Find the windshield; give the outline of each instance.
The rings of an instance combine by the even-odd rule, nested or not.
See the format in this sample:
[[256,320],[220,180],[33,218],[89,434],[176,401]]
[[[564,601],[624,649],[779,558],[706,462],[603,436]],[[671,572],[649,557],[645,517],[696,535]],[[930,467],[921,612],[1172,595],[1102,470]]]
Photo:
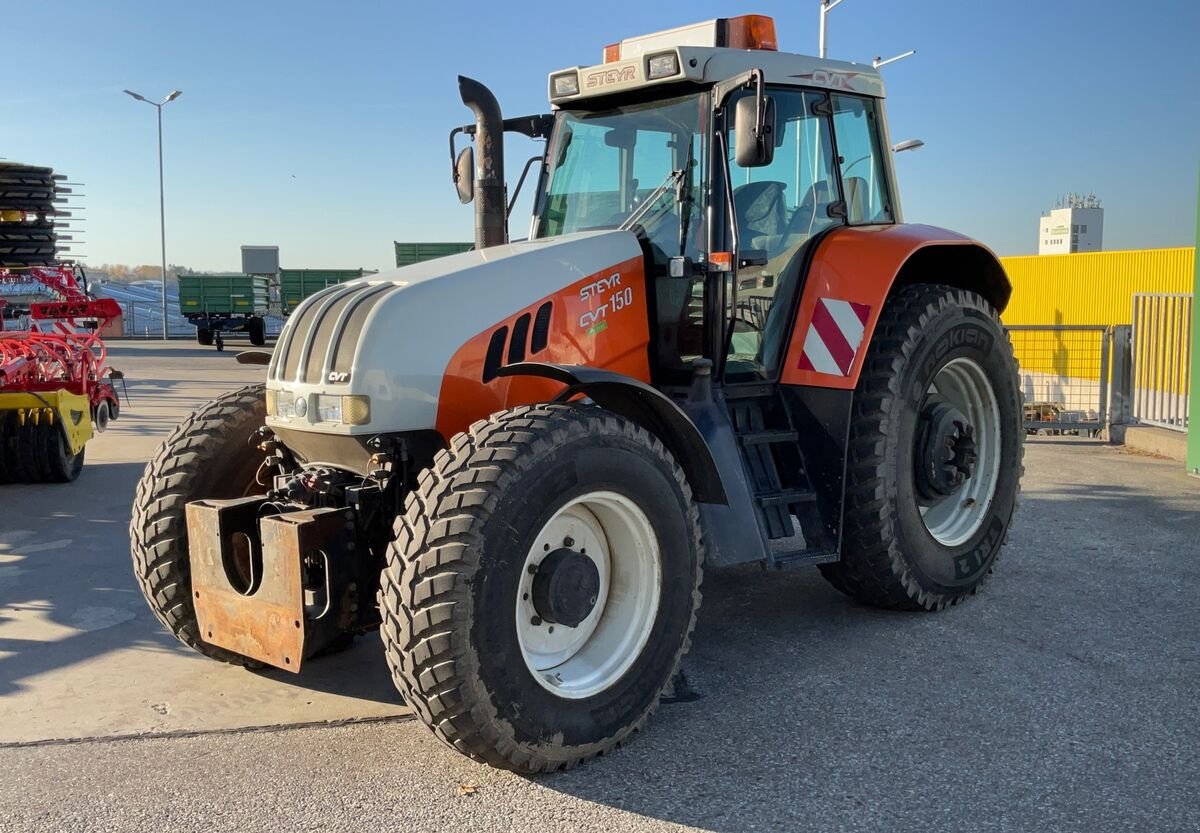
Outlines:
[[548,183],[540,205],[535,237],[544,238],[590,229],[615,228],[628,224],[651,242],[656,261],[681,253],[695,257],[703,242],[701,177],[706,149],[705,96],[695,94],[674,99],[629,105],[601,111],[560,111],[548,155]]

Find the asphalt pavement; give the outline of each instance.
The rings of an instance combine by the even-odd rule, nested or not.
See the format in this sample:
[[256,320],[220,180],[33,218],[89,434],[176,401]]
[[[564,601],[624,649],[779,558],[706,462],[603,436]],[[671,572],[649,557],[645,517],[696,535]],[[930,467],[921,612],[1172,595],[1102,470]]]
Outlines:
[[363,639],[345,654],[310,664],[313,677],[227,668],[192,656],[163,633],[141,601],[128,568],[126,515],[140,466],[186,409],[261,372],[210,351],[134,344],[116,350],[135,398],[123,421],[89,446],[89,464],[77,484],[0,489],[0,831],[200,830],[579,831],[653,830],[1194,831],[1200,829],[1195,793],[1200,783],[1200,637],[1200,480],[1187,477],[1177,463],[1127,454],[1089,439],[1039,438],[1028,442],[1022,508],[997,572],[978,597],[940,614],[885,613],[858,606],[827,586],[814,569],[766,573],[752,567],[707,572],[700,623],[685,668],[699,699],[663,705],[646,731],[621,750],[566,774],[529,779],[477,765],[444,747],[409,717],[388,682],[376,639]]

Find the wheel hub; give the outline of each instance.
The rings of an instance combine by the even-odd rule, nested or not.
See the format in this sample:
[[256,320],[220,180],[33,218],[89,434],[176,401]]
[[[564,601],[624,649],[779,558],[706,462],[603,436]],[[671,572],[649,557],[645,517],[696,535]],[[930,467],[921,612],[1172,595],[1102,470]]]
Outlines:
[[977,457],[974,428],[965,415],[946,400],[938,396],[931,396],[927,400],[919,418],[916,463],[916,485],[918,494],[924,504],[938,502],[953,494],[973,475]]
[[594,561],[586,555],[563,546],[547,554],[538,565],[533,580],[531,594],[534,608],[542,621],[572,628],[576,627],[588,617],[596,605],[600,590],[600,574]]

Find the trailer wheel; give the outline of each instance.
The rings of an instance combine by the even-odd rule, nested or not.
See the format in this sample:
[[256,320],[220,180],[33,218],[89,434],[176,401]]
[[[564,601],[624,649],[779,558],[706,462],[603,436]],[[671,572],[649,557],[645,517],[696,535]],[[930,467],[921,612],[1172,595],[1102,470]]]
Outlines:
[[565,769],[616,747],[644,725],[672,681],[689,646],[699,604],[703,554],[698,514],[682,469],[658,439],[631,422],[594,407],[556,404],[517,408],[476,423],[439,453],[407,500],[381,581],[382,635],[394,682],[418,717],[443,741],[475,759],[524,773]]
[[937,610],[975,593],[992,571],[1007,536],[1017,502],[1024,442],[1022,399],[1012,347],[994,308],[977,293],[943,286],[922,284],[905,287],[889,298],[878,323],[855,394],[847,457],[842,561],[821,566],[822,574],[839,589],[863,603],[888,608]]
[[223,499],[249,495],[261,490],[255,477],[266,455],[249,441],[265,419],[264,384],[257,384],[223,395],[193,412],[162,444],[144,472],[135,494],[130,532],[134,572],[150,608],[167,629],[183,643],[202,654],[222,661],[255,667],[259,664],[201,640],[192,603],[185,505],[191,501],[207,498]]
[[263,346],[265,343],[265,320],[260,318],[252,318],[248,320],[246,327],[249,339],[252,345],[257,346]]
[[213,343],[213,333],[211,330],[202,328],[197,328],[196,333],[196,340],[199,345],[204,346],[211,346]]

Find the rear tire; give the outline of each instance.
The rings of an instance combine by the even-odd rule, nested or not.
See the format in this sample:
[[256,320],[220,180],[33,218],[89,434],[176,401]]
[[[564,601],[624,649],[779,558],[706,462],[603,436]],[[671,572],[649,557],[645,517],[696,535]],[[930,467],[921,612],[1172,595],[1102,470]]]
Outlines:
[[207,329],[197,328],[196,333],[196,339],[198,344],[204,346],[211,346],[213,343],[213,332]]
[[[992,571],[1007,536],[1017,502],[1024,440],[1022,398],[1011,345],[994,308],[977,293],[936,285],[921,284],[904,287],[888,299],[876,328],[855,394],[847,456],[842,561],[820,566],[822,574],[838,589],[863,603],[886,608],[937,610],[975,593]],[[974,429],[970,455],[977,455],[966,479],[935,494],[917,467],[929,465],[925,415],[936,414],[941,403],[955,398],[977,403],[958,409]],[[961,394],[962,390],[976,391],[978,396]]]
[[223,395],[192,413],[163,443],[147,467],[136,489],[130,531],[133,570],[150,608],[167,629],[183,643],[201,654],[222,661],[257,668],[259,664],[242,656],[208,644],[201,640],[192,601],[185,506],[198,499],[228,499],[260,492],[255,477],[266,455],[249,441],[265,420],[264,384],[257,384]]
[[[382,636],[395,683],[417,716],[443,741],[472,758],[500,767],[530,773],[568,768],[618,746],[647,721],[674,678],[689,644],[699,603],[703,553],[698,514],[682,469],[657,438],[625,419],[593,407],[554,404],[517,408],[476,423],[439,453],[407,500],[381,581]],[[598,585],[577,584],[571,571],[561,574],[572,608],[546,608],[550,578],[534,562],[565,554],[575,568],[597,571]]]

